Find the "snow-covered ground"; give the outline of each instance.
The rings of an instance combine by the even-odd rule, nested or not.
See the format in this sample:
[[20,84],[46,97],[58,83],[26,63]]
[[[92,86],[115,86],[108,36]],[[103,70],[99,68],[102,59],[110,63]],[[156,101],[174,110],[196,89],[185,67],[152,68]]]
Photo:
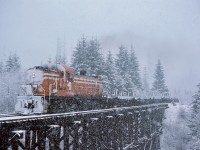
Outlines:
[[169,108],[165,111],[165,118],[163,121],[163,133],[161,137],[161,150],[186,150],[186,146],[189,140],[189,129],[187,125],[188,118],[190,109],[191,108],[187,105],[176,104],[176,106],[174,106],[171,104],[169,104]]

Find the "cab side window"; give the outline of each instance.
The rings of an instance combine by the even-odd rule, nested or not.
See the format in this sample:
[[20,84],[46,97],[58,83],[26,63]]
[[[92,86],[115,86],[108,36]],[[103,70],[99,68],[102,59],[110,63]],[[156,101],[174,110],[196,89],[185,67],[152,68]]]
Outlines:
[[64,76],[64,72],[62,70],[61,75],[62,79]]
[[68,82],[72,82],[72,76],[69,72],[68,75]]

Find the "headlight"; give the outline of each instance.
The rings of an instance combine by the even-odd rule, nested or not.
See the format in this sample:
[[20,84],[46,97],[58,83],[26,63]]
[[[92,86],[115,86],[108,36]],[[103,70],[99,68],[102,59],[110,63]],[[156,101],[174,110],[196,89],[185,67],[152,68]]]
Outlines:
[[32,75],[32,78],[35,78],[35,73],[33,71]]

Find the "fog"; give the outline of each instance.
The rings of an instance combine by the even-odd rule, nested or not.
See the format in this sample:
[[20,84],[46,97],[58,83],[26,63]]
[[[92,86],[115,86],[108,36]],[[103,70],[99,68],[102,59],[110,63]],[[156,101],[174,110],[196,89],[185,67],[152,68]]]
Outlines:
[[196,91],[196,84],[200,82],[200,71],[199,67],[200,61],[199,57],[200,55],[199,45],[200,37],[200,2],[197,0],[119,0],[75,0],[9,0],[0,0],[0,51],[1,55],[0,59],[3,60],[11,53],[16,52],[20,57],[22,65],[24,69],[46,62],[49,57],[54,58],[56,53],[57,39],[59,38],[66,42],[66,55],[69,63],[70,63],[72,52],[78,39],[83,35],[89,39],[94,37],[99,39],[102,47],[102,52],[106,54],[109,49],[113,54],[117,54],[119,45],[123,44],[129,48],[132,44],[140,63],[140,68],[142,72],[144,66],[147,66],[150,78],[152,78],[154,69],[158,59],[160,59],[165,71],[166,83],[171,91],[175,89]]

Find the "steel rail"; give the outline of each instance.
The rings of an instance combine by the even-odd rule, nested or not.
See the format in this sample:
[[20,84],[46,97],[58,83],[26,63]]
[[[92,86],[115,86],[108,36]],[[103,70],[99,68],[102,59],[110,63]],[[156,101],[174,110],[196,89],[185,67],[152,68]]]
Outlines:
[[55,117],[63,117],[83,115],[92,114],[101,113],[119,111],[131,109],[141,109],[150,108],[159,109],[168,108],[168,104],[166,103],[160,103],[156,104],[153,104],[137,106],[125,107],[111,108],[107,109],[93,110],[86,111],[70,112],[66,113],[50,114],[40,115],[22,116],[12,116],[0,118],[0,124],[16,122],[32,120],[49,119]]

